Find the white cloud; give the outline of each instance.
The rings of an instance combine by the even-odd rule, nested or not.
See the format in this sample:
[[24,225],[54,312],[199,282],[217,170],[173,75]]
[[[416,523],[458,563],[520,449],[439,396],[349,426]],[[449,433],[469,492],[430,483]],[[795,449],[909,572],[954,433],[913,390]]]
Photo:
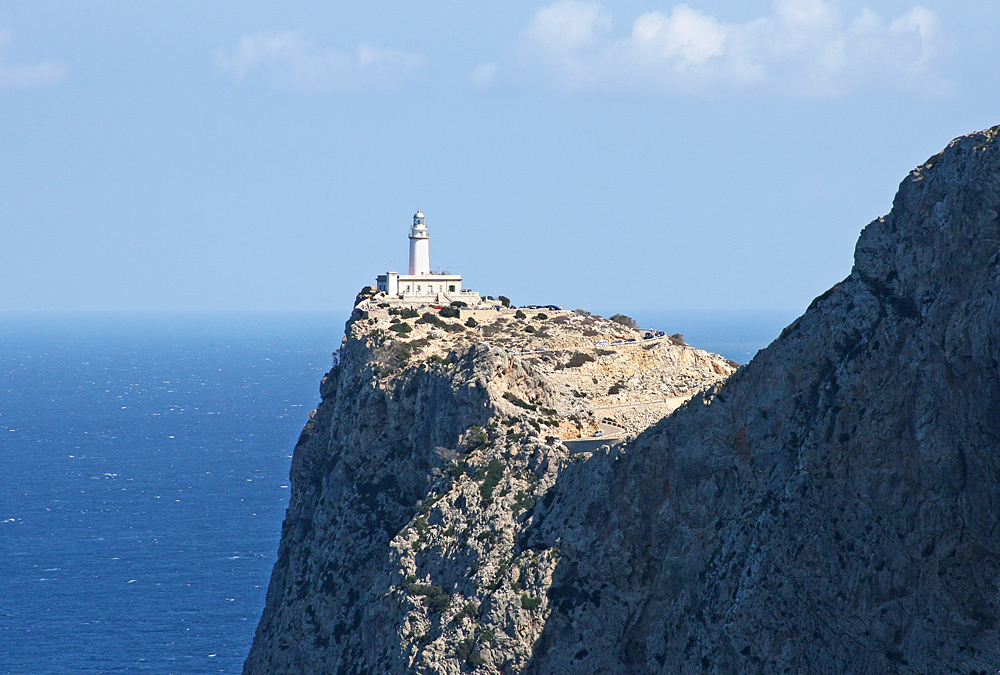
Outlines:
[[631,46],[641,58],[655,61],[675,59],[680,64],[700,64],[723,53],[727,36],[727,29],[713,18],[696,11],[685,5],[677,5],[669,17],[658,11],[642,15],[634,21],[631,39]]
[[870,8],[848,17],[836,0],[774,0],[771,14],[744,23],[728,23],[688,5],[679,3],[669,12],[653,11],[634,18],[629,36],[615,38],[611,33],[612,17],[599,3],[588,0],[563,0],[538,11],[524,33],[520,65],[530,71],[541,69],[561,87],[577,90],[634,91],[682,94],[713,95],[737,92],[824,97],[840,96],[863,88],[900,89],[939,94],[948,87],[934,69],[939,20],[934,12],[919,5],[887,23]]
[[478,87],[488,87],[494,81],[497,68],[497,62],[488,62],[480,65],[474,69],[470,76],[470,80],[472,84]]
[[563,0],[562,1],[538,11],[527,31],[528,37],[544,48],[556,52],[573,50],[592,46],[600,40],[611,27],[611,16],[594,0]]
[[65,76],[67,70],[64,65],[56,61],[48,60],[34,64],[8,64],[3,57],[2,50],[12,39],[12,34],[8,31],[0,31],[0,88],[29,88],[49,86],[60,82]]
[[361,44],[353,54],[334,50],[313,47],[299,30],[279,33],[261,33],[243,36],[232,50],[217,50],[216,62],[219,67],[242,81],[258,73],[274,85],[304,92],[338,90],[353,87],[394,85],[426,63],[423,55],[397,50],[384,49],[368,44]]

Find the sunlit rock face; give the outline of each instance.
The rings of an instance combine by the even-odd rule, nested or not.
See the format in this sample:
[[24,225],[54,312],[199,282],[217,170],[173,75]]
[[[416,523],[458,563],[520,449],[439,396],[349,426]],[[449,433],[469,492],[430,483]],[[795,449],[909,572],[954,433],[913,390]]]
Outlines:
[[1000,146],[997,128],[958,139],[903,180],[890,214],[867,225],[860,238],[851,275],[819,298],[775,342],[725,384],[643,433],[622,458],[597,457],[562,474],[550,510],[539,514],[538,542],[559,541],[561,554],[548,594],[553,612],[534,651],[530,673],[690,673],[994,673],[998,667],[998,589],[1000,570]]
[[[578,314],[513,320],[468,330],[415,322],[404,340],[388,316],[353,317],[338,365],[323,381],[323,399],[294,451],[292,494],[277,562],[246,673],[993,673],[1000,665],[997,618],[1000,571],[1000,147],[997,128],[958,139],[903,180],[891,213],[864,228],[849,277],[816,300],[776,341],[736,374],[725,360],[680,344],[630,345],[628,329]],[[632,434],[622,446],[575,454],[572,438],[590,435],[618,401],[639,411],[614,418]],[[701,391],[673,413],[659,420],[650,393],[666,398]],[[597,348],[595,341],[617,340],[625,346]]]
[[649,339],[646,333],[610,320],[571,311],[489,312],[472,326],[433,311],[417,316],[373,305],[351,317],[336,366],[321,383],[322,402],[303,431],[293,456],[291,497],[265,607],[245,673],[457,673],[476,666],[483,672],[502,672],[526,666],[548,615],[547,589],[558,560],[558,546],[527,548],[522,541],[534,522],[534,514],[567,465],[586,462],[603,437],[594,435],[604,419],[612,416],[625,436],[645,429],[684,399],[734,373],[735,363],[663,336]]

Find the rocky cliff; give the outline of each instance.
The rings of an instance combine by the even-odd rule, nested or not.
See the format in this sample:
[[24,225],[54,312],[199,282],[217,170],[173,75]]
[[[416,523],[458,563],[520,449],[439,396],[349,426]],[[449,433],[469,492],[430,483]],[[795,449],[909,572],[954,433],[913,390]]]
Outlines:
[[295,673],[460,672],[475,665],[490,673],[527,665],[547,614],[546,593],[559,551],[525,549],[518,541],[534,521],[534,512],[566,466],[590,457],[589,448],[604,419],[614,419],[624,432],[637,433],[694,393],[732,374],[736,364],[665,337],[650,339],[632,328],[578,311],[496,312],[470,326],[430,309],[417,315],[369,302],[373,309],[356,313],[349,322],[337,365],[321,382],[322,401],[302,433],[293,456],[291,499],[263,614],[245,673]]
[[[571,437],[589,434],[614,395],[649,407],[726,377],[726,363],[680,345],[626,346],[606,355],[584,349],[584,316],[566,317],[581,336],[560,351],[527,356],[522,349],[468,336],[441,357],[430,341],[403,361],[376,317],[353,321],[339,366],[323,382],[323,401],[295,450],[293,493],[266,607],[245,672],[824,673],[993,673],[1000,665],[997,620],[1000,564],[1000,144],[997,128],[958,139],[903,180],[890,214],[864,228],[850,276],[817,299],[775,342],[728,380],[701,393],[623,446],[573,455]],[[614,360],[640,361],[659,348],[646,374],[617,371]],[[525,339],[508,325],[496,335]],[[638,431],[646,417],[625,415]]]
[[698,398],[642,436],[620,458],[598,457],[563,474],[550,508],[539,514],[533,546],[559,545],[561,554],[548,594],[553,611],[535,648],[530,673],[994,673],[1000,665],[997,616],[1000,573],[1000,146],[997,128],[958,139],[903,180],[890,214],[869,224],[861,234],[851,275],[821,296],[770,346],[720,388]]

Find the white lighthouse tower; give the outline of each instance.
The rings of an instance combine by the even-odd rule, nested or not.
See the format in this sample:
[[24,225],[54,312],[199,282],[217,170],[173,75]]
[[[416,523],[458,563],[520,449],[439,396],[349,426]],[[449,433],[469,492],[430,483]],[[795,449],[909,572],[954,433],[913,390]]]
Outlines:
[[445,271],[431,272],[429,258],[429,235],[426,227],[424,214],[418,210],[414,215],[409,237],[409,273],[404,275],[391,271],[376,277],[376,290],[386,294],[385,301],[410,306],[444,304],[459,301],[473,307],[481,304],[482,299],[479,293],[462,288],[462,276]]
[[413,223],[409,238],[410,243],[409,254],[409,275],[430,275],[429,252],[429,235],[426,227],[424,214],[418,210],[413,217]]

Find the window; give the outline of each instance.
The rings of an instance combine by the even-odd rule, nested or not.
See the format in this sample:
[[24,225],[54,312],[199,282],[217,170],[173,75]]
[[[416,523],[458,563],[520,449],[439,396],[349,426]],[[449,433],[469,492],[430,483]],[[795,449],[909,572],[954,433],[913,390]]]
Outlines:
[[449,285],[448,288],[449,292],[455,292],[455,285]]
[[405,291],[408,292],[411,290],[411,287],[408,283],[405,288]]
[[419,293],[421,292],[421,285],[417,285],[416,288],[416,292]]

